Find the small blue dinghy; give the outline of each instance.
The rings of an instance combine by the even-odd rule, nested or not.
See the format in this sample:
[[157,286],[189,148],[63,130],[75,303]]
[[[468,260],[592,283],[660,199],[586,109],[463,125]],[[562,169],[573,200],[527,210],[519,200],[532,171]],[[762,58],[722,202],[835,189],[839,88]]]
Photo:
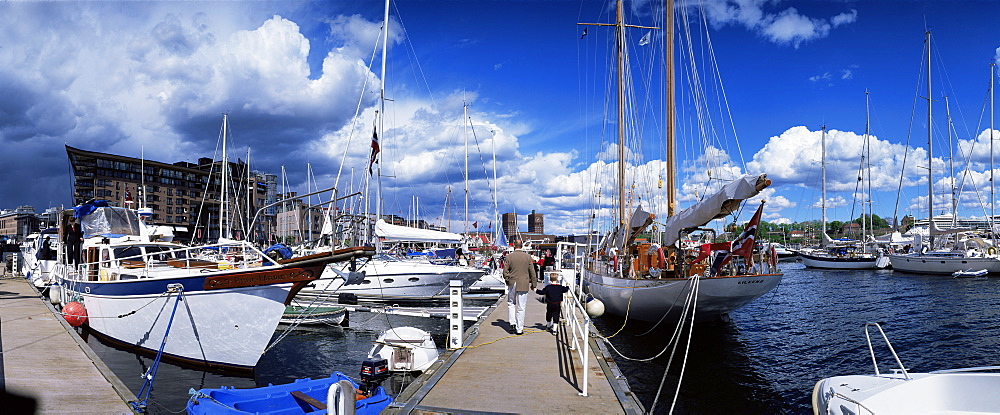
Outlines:
[[[392,399],[381,386],[375,386],[366,397],[359,388],[365,389],[341,372],[336,372],[328,378],[314,380],[309,378],[295,380],[291,383],[247,389],[237,389],[232,387],[208,388],[192,391],[186,409],[188,414],[260,414],[277,415],[310,414],[315,415],[348,413],[361,415],[378,414],[391,403]],[[353,410],[347,405],[353,405]]]

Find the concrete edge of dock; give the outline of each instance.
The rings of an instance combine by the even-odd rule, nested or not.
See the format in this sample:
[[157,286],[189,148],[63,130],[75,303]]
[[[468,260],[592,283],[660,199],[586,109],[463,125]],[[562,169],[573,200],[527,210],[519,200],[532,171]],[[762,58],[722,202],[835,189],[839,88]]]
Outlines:
[[29,283],[29,287],[31,287],[52,314],[91,361],[104,378],[108,381],[114,390],[128,407],[132,409],[134,414],[138,414],[129,403],[135,400],[136,396],[129,389],[80,336],[77,332],[65,319],[47,298],[34,285]]

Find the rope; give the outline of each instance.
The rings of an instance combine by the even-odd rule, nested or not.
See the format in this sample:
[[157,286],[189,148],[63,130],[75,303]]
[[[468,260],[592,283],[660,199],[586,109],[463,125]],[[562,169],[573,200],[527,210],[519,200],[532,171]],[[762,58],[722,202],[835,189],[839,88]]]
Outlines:
[[151,366],[143,376],[145,380],[140,392],[136,396],[136,400],[128,403],[136,411],[142,413],[146,413],[146,407],[159,364],[161,360],[163,352],[176,312],[178,306],[183,297],[183,285],[179,284],[169,284],[167,293],[176,292],[177,296],[162,340],[156,356]]
[[[133,315],[142,309],[148,306],[162,297],[168,295],[172,291],[167,291],[152,299],[151,301],[140,307],[127,313],[116,316],[87,316],[88,319],[113,318],[122,318]],[[62,312],[56,312],[56,314],[65,316],[70,315],[75,316],[79,314],[74,314]]]
[[499,338],[492,341],[476,345],[470,346],[463,346],[456,349],[470,349],[479,347],[495,343],[501,340],[517,337],[520,337],[524,335],[535,333],[540,333],[545,332],[544,330],[532,329],[524,329],[522,335],[514,334]]

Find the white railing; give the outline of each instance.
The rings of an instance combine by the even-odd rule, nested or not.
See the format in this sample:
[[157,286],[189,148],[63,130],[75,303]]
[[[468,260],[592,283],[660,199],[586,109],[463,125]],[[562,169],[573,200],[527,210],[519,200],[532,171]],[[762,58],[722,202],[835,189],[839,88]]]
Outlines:
[[588,396],[588,383],[590,348],[589,349],[590,323],[590,319],[584,307],[580,302],[575,293],[570,293],[565,298],[562,307],[568,333],[571,337],[569,348],[578,352],[583,371],[582,390],[579,394],[581,396]]
[[[586,311],[584,304],[579,301],[583,296],[577,276],[581,275],[582,268],[581,253],[585,244],[559,243],[557,251],[557,272],[560,272],[562,278],[561,284],[570,286],[570,292],[565,296],[562,305],[562,314],[570,337],[569,348],[578,352],[582,367],[583,376],[580,396],[588,397],[589,373],[589,358],[591,354],[589,344],[591,320]],[[573,260],[566,263],[562,262],[567,256]],[[566,281],[569,277],[572,281]],[[571,271],[566,273],[561,271]]]

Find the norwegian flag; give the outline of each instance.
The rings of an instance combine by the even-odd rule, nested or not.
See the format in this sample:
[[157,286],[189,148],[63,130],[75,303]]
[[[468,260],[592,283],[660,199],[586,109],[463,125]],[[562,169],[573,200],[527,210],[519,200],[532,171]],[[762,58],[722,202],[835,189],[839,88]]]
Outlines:
[[699,249],[699,255],[694,260],[689,263],[689,265],[697,263],[710,256],[713,251],[722,251],[729,252],[731,249],[731,244],[733,243],[727,241],[718,243],[702,244]]
[[379,140],[377,133],[377,127],[373,127],[373,133],[371,145],[371,154],[370,159],[369,170],[370,176],[372,173],[372,168],[373,164],[377,163],[377,156],[380,151],[380,147]]
[[743,256],[749,265],[753,265],[752,258],[752,253],[763,209],[764,203],[763,200],[758,209],[743,231],[737,239],[732,242],[732,254]]

